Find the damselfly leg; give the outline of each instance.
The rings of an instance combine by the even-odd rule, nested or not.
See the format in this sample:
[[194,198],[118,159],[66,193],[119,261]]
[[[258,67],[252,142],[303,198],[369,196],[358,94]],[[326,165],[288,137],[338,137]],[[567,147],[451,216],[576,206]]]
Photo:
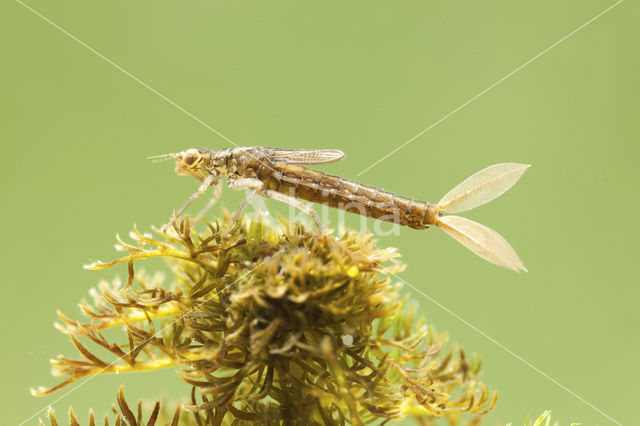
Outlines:
[[[321,222],[315,210],[299,200],[293,197],[271,190],[265,190],[263,182],[257,179],[249,178],[240,178],[236,179],[228,179],[227,183],[230,189],[236,190],[249,189],[252,193],[251,197],[256,194],[256,193],[265,198],[269,198],[289,205],[299,210],[312,217],[318,229],[322,230]],[[248,197],[237,210],[234,214],[234,221],[246,207],[250,201]]]
[[222,196],[222,184],[219,182],[213,185],[213,194],[207,203],[198,213],[195,218],[193,222],[194,224],[199,222],[204,216],[215,204]]

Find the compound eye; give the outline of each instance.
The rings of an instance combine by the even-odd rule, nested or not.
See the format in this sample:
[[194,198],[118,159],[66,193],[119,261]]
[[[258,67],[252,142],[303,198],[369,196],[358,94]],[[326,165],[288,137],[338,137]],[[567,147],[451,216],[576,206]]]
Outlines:
[[196,153],[192,152],[188,152],[184,155],[183,160],[183,162],[186,166],[190,167],[194,165],[199,157]]

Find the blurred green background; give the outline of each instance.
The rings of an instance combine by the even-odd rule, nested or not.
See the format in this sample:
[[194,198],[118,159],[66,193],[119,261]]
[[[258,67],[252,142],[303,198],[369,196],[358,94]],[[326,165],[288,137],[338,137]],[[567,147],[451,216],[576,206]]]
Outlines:
[[[534,164],[507,195],[466,215],[499,231],[516,249],[531,272],[519,275],[480,260],[441,232],[403,229],[399,236],[382,237],[381,244],[398,247],[409,267],[401,276],[446,309],[407,287],[430,322],[484,360],[482,380],[500,393],[498,405],[485,424],[516,422],[550,408],[561,423],[615,424],[589,404],[623,424],[637,423],[639,392],[638,231],[638,65],[638,3],[626,0],[357,179],[411,197],[435,201],[466,176],[492,163],[510,161]],[[322,169],[350,178],[612,5],[614,1],[487,1],[321,2],[118,1],[100,2],[29,0],[30,7],[241,146],[260,145],[294,148],[339,148],[349,158]],[[189,389],[172,371],[126,376],[97,377],[65,397],[65,390],[45,399],[31,397],[29,386],[55,384],[47,360],[60,353],[76,355],[70,343],[52,327],[58,309],[77,316],[77,304],[99,280],[125,274],[125,268],[96,272],[82,270],[84,262],[115,259],[114,234],[126,235],[134,222],[143,230],[162,223],[198,187],[195,179],[174,177],[172,163],[153,164],[144,157],[199,146],[222,149],[232,145],[17,2],[8,0],[0,6],[2,57],[0,81],[2,268],[2,351],[0,400],[3,407],[3,424],[18,424],[51,403],[63,419],[70,404],[84,417],[89,406],[104,414],[121,382],[126,384],[129,399],[184,396]],[[553,379],[545,377],[446,311],[450,310]],[[224,191],[224,205],[234,208],[243,194]],[[275,212],[286,212],[274,202],[266,203]]]

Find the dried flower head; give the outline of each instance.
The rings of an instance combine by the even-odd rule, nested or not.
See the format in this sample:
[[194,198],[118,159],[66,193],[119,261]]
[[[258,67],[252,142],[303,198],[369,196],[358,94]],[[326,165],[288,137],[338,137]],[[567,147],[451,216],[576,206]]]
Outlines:
[[[87,265],[91,269],[103,269],[123,262],[129,266],[126,285],[102,283],[92,294],[93,304],[81,303],[85,321],[75,321],[60,313],[59,330],[68,335],[82,357],[76,361],[62,356],[52,361],[55,375],[65,378],[58,386],[31,390],[36,395],[45,395],[84,377],[100,374],[175,368],[182,379],[192,387],[189,401],[182,404],[181,424],[231,424],[234,420],[242,423],[287,424],[361,424],[419,415],[425,420],[447,416],[454,422],[462,412],[471,412],[474,423],[494,406],[497,397],[476,379],[481,365],[477,358],[467,359],[462,349],[445,348],[446,338],[415,318],[416,306],[398,295],[399,286],[392,283],[391,276],[402,269],[394,250],[376,248],[373,238],[348,231],[339,237],[308,231],[302,226],[283,222],[281,231],[244,218],[233,223],[228,215],[199,232],[192,228],[187,217],[167,233],[155,229],[155,237],[133,230],[130,244],[119,239],[118,248],[128,254],[117,261]],[[163,287],[159,274],[151,276],[133,268],[140,260],[163,257],[171,270],[171,283]],[[119,341],[109,341],[102,332],[117,326],[125,331]],[[120,418],[131,419],[121,390],[118,398]],[[96,356],[93,346],[104,348],[113,355],[109,358]],[[148,416],[154,425],[158,408]]]

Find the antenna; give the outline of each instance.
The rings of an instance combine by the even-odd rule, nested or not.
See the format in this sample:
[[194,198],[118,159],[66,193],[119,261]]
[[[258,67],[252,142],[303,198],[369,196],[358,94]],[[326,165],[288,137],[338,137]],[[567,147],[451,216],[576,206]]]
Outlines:
[[157,155],[146,157],[147,160],[152,160],[153,163],[156,163],[168,160],[176,157],[176,153],[168,153],[170,154],[165,154]]

